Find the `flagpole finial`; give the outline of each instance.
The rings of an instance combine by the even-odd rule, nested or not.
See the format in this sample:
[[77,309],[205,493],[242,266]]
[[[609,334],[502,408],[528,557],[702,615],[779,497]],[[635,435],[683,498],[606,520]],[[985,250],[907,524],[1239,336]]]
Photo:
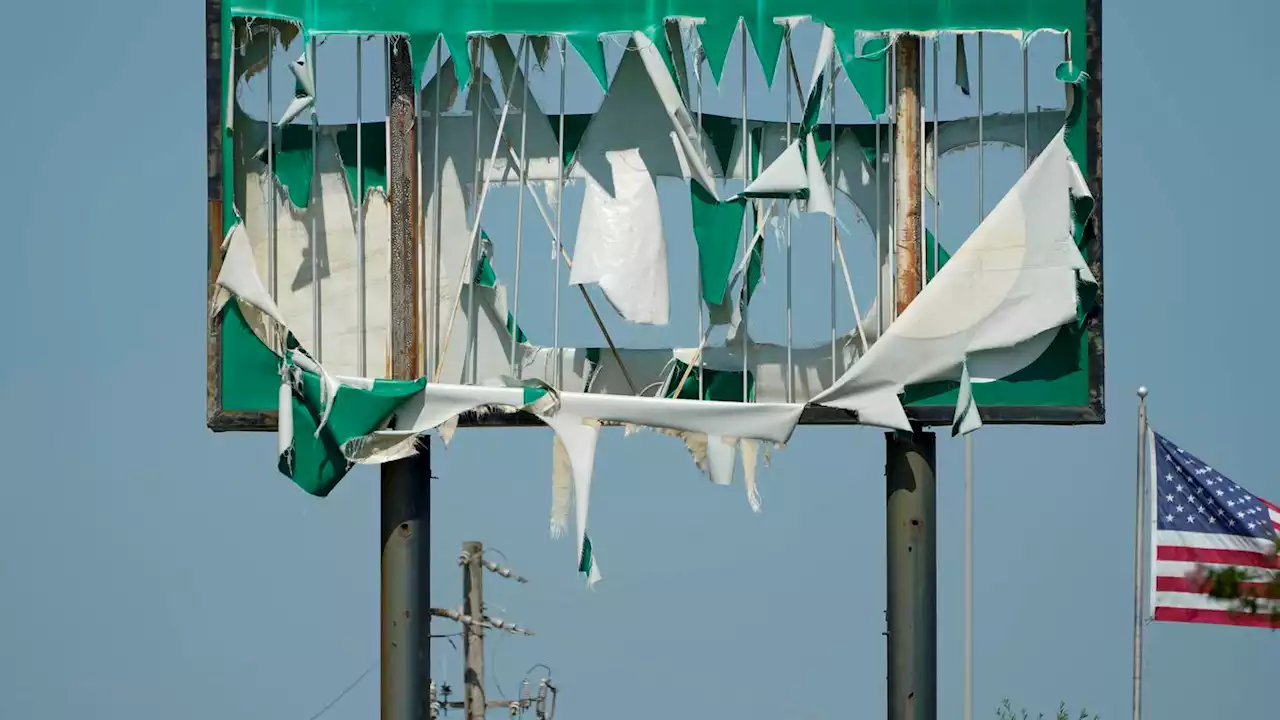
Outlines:
[[1148,390],[1146,386],[1140,386],[1137,391],[1137,394],[1140,399],[1145,399],[1148,394]]

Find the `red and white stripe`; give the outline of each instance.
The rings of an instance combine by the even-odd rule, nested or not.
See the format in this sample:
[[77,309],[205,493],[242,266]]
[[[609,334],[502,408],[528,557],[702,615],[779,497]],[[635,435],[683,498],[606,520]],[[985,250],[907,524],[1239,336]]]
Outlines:
[[[1280,628],[1280,620],[1273,615],[1269,606],[1260,604],[1257,612],[1242,611],[1238,602],[1208,597],[1205,570],[1215,569],[1220,570],[1234,567],[1267,573],[1280,567],[1274,554],[1274,542],[1267,540],[1222,534],[1159,530],[1152,519],[1152,565],[1151,599],[1152,619],[1160,621]],[[1273,527],[1280,533],[1280,508],[1262,499],[1268,510]],[[1261,586],[1266,583],[1245,583],[1244,588]]]

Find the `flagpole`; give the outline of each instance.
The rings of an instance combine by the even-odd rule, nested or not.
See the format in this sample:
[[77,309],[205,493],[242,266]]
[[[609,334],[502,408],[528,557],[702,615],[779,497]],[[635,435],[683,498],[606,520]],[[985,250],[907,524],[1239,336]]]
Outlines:
[[1133,661],[1132,714],[1133,720],[1142,720],[1142,710],[1143,634],[1144,630],[1143,615],[1144,596],[1143,537],[1145,526],[1145,495],[1147,475],[1147,460],[1146,443],[1148,431],[1147,406],[1146,402],[1148,391],[1144,385],[1137,389],[1139,401],[1138,426],[1135,528],[1134,573]]

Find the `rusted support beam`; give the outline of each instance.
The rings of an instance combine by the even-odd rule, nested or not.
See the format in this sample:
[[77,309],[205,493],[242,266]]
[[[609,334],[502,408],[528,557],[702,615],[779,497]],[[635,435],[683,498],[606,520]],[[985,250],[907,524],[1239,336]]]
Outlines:
[[895,92],[894,197],[895,259],[895,317],[901,314],[922,289],[923,217],[921,158],[922,129],[921,120],[922,76],[921,41],[918,36],[903,35],[896,40],[894,48],[895,76]]

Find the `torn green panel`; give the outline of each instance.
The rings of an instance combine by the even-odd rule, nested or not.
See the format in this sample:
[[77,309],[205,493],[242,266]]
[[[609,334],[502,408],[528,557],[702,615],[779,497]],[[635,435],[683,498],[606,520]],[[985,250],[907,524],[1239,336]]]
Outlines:
[[[360,124],[359,135],[362,139],[363,163],[363,186],[359,184],[359,175],[357,144],[357,125],[348,125],[337,132],[336,139],[339,155],[345,171],[349,192],[353,193],[352,198],[353,205],[362,202],[367,197],[370,190],[377,189],[386,192],[386,122]],[[355,188],[360,187],[358,196]]]
[[[594,116],[590,114],[565,114],[564,119],[564,133],[563,146],[564,156],[563,160],[566,165],[572,163],[577,149],[580,144],[591,121]],[[560,140],[560,116],[553,115],[549,116],[553,134]]]
[[291,203],[299,209],[307,209],[311,195],[315,168],[313,160],[312,131],[310,126],[289,124],[279,130],[280,136],[274,146],[275,157],[274,166],[276,177],[280,183],[286,190]]
[[[325,392],[318,375],[303,370],[301,388],[293,388],[293,450],[281,459],[281,470],[308,493],[322,497],[327,495],[345,475],[351,466],[343,452],[344,446],[365,436],[377,429],[410,397],[422,391],[426,384],[425,378],[414,381],[375,380],[369,389],[340,385],[325,418],[324,405]],[[324,425],[317,434],[317,428],[323,417]]]
[[719,161],[719,165],[728,173],[729,166],[733,158],[733,150],[737,134],[742,123],[739,119],[702,114],[701,127],[711,142],[713,149]]
[[496,274],[493,270],[489,257],[486,255],[482,255],[477,267],[476,273],[473,282],[479,286],[492,289],[496,287]]
[[452,60],[457,86],[460,93],[465,92],[469,87],[471,80],[473,63],[469,53],[467,30],[462,31],[444,32],[442,38],[445,45],[448,49]]
[[221,318],[222,335],[221,352],[221,401],[223,410],[231,412],[259,412],[276,409],[280,379],[280,357],[263,343],[250,327],[244,317],[238,302],[234,298],[223,307]]
[[932,280],[936,273],[942,269],[952,256],[946,249],[938,243],[932,232],[926,230],[926,244],[925,248],[926,264],[925,272],[927,281]]
[[700,46],[711,71],[713,83],[719,85],[723,70],[727,57],[728,50],[737,31],[737,25],[721,26],[712,26],[705,22],[697,25],[697,31],[700,41]]
[[[473,282],[478,286],[492,289],[496,287],[497,279],[488,254],[483,254],[478,264]],[[508,311],[506,322],[506,330],[509,335],[514,332],[518,343],[525,343],[529,340],[523,330],[515,326],[515,319]],[[482,233],[483,243],[489,243],[488,236]]]
[[329,433],[316,433],[320,417],[294,395],[292,399],[292,419],[294,434],[290,451],[278,458],[277,469],[299,487],[312,496],[326,497],[350,469],[351,464],[342,453]]
[[693,229],[698,252],[700,277],[703,301],[710,305],[717,305],[723,302],[727,289],[741,235],[744,216],[744,204],[737,202],[722,203],[708,193],[697,183],[690,183],[691,194]]
[[[972,384],[973,393],[980,410],[986,406],[1017,406],[1032,407],[1075,406],[1085,404],[1089,396],[1089,381],[1087,369],[1087,334],[1073,325],[1062,328],[1043,354],[1028,366],[1007,377],[997,381]],[[955,405],[958,395],[958,382],[950,381],[917,384],[907,387],[902,399],[905,405]]]
[[582,554],[579,562],[578,571],[589,576],[593,567],[592,544],[590,537],[584,534]]
[[408,38],[408,45],[411,56],[412,68],[413,87],[421,89],[424,83],[426,62],[438,43],[443,43],[443,37],[438,33],[414,34]]
[[970,96],[971,92],[968,68],[967,54],[963,35],[956,35],[954,39],[955,49],[955,84],[960,91],[966,96]]
[[609,80],[603,46],[600,37],[600,33],[592,34],[574,34],[569,36],[569,42],[587,65],[596,79],[601,89],[607,91],[609,86]]
[[1062,82],[1070,84],[1080,84],[1088,77],[1082,67],[1075,64],[1069,61],[1062,61],[1055,68],[1055,78]]
[[[749,32],[759,60],[766,83],[772,88],[774,82],[781,51],[785,41],[786,29],[771,18],[757,17]],[[786,83],[785,73],[782,81]]]
[[284,18],[297,21],[316,34],[400,34],[412,37],[437,32],[527,33],[532,34],[563,33],[593,37],[601,33],[640,30],[661,25],[666,17],[704,17],[710,25],[733,28],[743,16],[754,38],[762,37],[775,18],[809,15],[829,26],[874,31],[892,30],[987,29],[996,30],[1077,29],[1083,34],[1085,0],[915,0],[906,3],[881,0],[616,0],[569,1],[563,0],[526,0],[519,2],[424,3],[419,0],[324,0],[230,0],[230,11],[235,15]]
[[821,111],[825,99],[826,78],[825,73],[815,86],[811,94],[807,99],[798,132],[801,137],[807,137],[812,134],[819,122]]
[[[741,305],[744,309],[749,303],[756,289],[763,277],[764,244],[763,239],[754,244],[751,254],[751,258],[747,268],[745,290],[741,301]],[[754,233],[754,223],[752,223],[753,229]]]
[[842,42],[837,37],[837,43],[846,74],[872,117],[879,117],[885,113],[887,104],[886,81],[886,69],[887,63],[884,52],[888,46],[888,38],[873,38],[866,41],[863,47],[863,56],[859,57],[854,50],[854,39]]
[[[664,386],[669,388],[665,397],[683,399],[697,399],[728,402],[743,402],[743,370],[721,370],[702,368],[700,379],[698,367],[689,372],[689,364],[676,359]],[[746,371],[747,402],[754,401],[754,375]],[[689,375],[677,390],[676,386],[685,376],[687,371]],[[699,392],[700,381],[702,389],[701,396]]]

